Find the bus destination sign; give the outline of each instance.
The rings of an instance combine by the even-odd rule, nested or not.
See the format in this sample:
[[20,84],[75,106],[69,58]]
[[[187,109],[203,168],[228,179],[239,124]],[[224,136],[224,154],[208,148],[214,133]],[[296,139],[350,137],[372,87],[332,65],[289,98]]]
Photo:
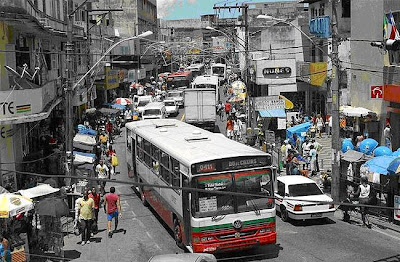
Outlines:
[[195,166],[197,167],[196,169],[197,173],[206,173],[216,171],[216,163],[214,162],[209,163],[211,162],[207,163],[202,163]]
[[232,170],[245,168],[254,167],[265,166],[268,164],[267,161],[267,157],[255,157],[251,158],[245,158],[229,159],[221,163],[222,170]]

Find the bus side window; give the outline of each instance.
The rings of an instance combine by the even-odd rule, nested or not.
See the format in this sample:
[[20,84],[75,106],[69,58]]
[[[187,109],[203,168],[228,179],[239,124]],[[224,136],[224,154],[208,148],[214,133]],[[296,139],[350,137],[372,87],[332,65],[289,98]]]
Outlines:
[[171,157],[172,167],[171,169],[173,170],[172,185],[175,186],[180,186],[180,178],[179,163],[178,161],[172,158]]
[[166,181],[168,185],[171,184],[171,174],[169,170],[170,166],[169,155],[164,152],[161,151],[161,155],[160,159],[161,165],[161,174],[162,178]]
[[145,152],[144,153],[144,160],[146,164],[150,167],[152,167],[152,163],[150,155],[151,153],[151,146],[150,142],[144,139],[143,144],[143,148]]
[[144,159],[143,144],[143,139],[139,136],[137,136],[137,154],[139,159],[143,161]]

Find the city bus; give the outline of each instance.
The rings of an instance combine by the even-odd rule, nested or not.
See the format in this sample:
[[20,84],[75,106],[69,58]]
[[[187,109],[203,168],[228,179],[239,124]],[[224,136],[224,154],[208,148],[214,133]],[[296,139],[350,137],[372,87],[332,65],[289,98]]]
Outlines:
[[180,88],[185,88],[189,87],[191,82],[193,78],[192,72],[190,71],[180,71],[172,73],[167,77],[166,81],[167,83],[167,88],[170,90]]
[[205,74],[205,65],[200,63],[201,64],[192,64],[185,69],[187,71],[191,71],[192,73],[193,78],[197,78],[195,77],[203,75]]
[[225,82],[227,78],[227,68],[226,64],[218,63],[216,63],[211,65],[211,74],[213,75],[217,75],[221,83],[225,83]]
[[[275,170],[271,165],[271,155],[227,138],[221,134],[213,133],[175,119],[159,119],[126,123],[126,136],[127,158],[129,177],[138,182],[150,184],[167,186],[167,188],[140,186],[136,188],[142,202],[146,206],[150,205],[173,232],[177,245],[192,252],[201,252],[212,253],[249,248],[257,246],[276,243],[276,212],[274,202],[272,198],[274,191]],[[251,194],[244,196],[236,196],[228,193],[235,192]],[[195,189],[190,191],[181,189],[180,187]],[[215,192],[227,192],[222,195]]]
[[218,76],[204,75],[203,75],[195,78],[192,83],[192,88],[210,88],[215,89],[216,93],[216,102],[217,104],[220,99],[219,90],[219,81]]

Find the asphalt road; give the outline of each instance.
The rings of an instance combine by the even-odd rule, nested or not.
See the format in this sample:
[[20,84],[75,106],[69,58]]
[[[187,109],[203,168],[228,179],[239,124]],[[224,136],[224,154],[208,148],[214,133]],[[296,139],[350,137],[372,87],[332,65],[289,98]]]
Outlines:
[[[277,229],[278,239],[276,245],[264,246],[251,250],[239,252],[233,252],[216,256],[219,261],[349,261],[399,261],[400,257],[400,227],[398,232],[374,227],[370,229],[361,227],[360,221],[354,221],[350,224],[341,221],[341,212],[337,211],[333,220],[329,220],[285,223],[277,216]],[[139,198],[134,192],[130,185],[115,183],[108,183],[106,190],[113,184],[121,197],[123,213],[119,228],[127,230],[126,235],[122,232],[114,234],[113,238],[108,238],[106,230],[106,218],[104,212],[100,212],[99,225],[100,232],[92,238],[92,243],[84,246],[80,246],[80,237],[70,234],[65,237],[65,256],[75,261],[146,261],[154,255],[172,253],[180,253],[185,252],[176,246],[172,234],[152,210],[143,206]],[[122,181],[130,181],[127,175],[127,168],[124,159],[125,151],[124,136],[117,138],[114,147],[119,157],[120,164],[117,168],[118,174],[113,177],[117,180]]]

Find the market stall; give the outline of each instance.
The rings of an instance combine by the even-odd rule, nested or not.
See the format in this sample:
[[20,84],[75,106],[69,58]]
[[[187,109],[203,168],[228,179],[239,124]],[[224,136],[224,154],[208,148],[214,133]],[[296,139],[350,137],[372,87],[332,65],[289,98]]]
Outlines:
[[29,253],[28,238],[27,229],[26,224],[24,218],[24,214],[29,211],[33,209],[33,204],[32,200],[23,196],[12,193],[4,193],[0,195],[0,226],[6,238],[8,239],[11,252],[12,261],[20,262],[27,261],[26,253]]
[[361,134],[367,137],[378,139],[379,137],[379,122],[377,118],[377,114],[370,110],[362,107],[342,106],[340,108],[340,125],[342,134],[341,137],[350,137],[354,139],[357,135]]

